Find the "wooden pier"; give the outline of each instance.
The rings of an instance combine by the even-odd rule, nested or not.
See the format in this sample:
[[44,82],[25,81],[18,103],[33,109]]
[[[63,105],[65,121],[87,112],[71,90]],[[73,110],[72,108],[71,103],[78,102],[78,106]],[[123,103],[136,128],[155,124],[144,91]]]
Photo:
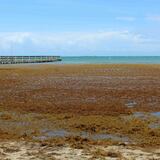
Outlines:
[[0,56],[0,64],[13,64],[28,63],[42,63],[53,62],[60,61],[62,60],[60,56]]

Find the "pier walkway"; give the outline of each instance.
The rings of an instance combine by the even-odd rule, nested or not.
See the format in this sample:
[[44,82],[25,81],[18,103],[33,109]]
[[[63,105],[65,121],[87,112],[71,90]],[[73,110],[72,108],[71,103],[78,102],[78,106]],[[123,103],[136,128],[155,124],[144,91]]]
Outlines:
[[28,63],[40,63],[53,62],[60,61],[62,60],[60,56],[0,56],[0,64],[13,64]]

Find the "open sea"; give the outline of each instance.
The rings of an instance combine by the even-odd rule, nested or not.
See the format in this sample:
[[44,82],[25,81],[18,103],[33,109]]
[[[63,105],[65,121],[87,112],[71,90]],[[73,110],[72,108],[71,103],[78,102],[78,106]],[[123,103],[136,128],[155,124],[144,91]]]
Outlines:
[[128,56],[90,56],[92,57],[88,56],[83,56],[81,57],[62,57],[62,61],[61,62],[57,62],[57,63],[64,64],[160,64],[160,56],[133,56],[135,57],[130,56],[126,57]]

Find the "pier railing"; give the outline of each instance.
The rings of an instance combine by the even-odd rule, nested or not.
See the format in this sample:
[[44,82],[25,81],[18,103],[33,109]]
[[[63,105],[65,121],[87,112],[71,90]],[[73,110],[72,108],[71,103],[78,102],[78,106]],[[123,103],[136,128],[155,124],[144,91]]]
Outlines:
[[27,63],[41,63],[52,62],[61,61],[61,57],[59,56],[0,56],[0,64],[12,64]]

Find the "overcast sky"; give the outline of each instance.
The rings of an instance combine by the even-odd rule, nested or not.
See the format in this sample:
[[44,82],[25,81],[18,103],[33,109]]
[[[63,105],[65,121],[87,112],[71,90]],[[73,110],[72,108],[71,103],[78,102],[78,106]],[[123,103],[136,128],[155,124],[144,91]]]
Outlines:
[[106,56],[117,55],[160,55],[160,0],[0,0],[0,55],[60,55],[64,56],[68,55],[73,56],[91,55],[95,56],[102,55]]

